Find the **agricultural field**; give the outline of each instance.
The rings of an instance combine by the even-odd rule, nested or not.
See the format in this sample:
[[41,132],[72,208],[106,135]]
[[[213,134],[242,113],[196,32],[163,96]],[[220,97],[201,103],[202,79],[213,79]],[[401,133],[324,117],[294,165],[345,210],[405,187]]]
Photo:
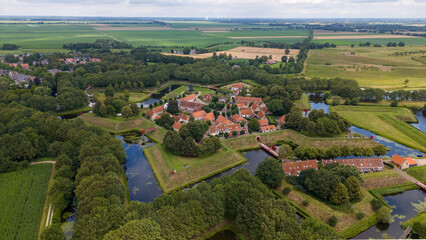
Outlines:
[[[149,148],[144,148],[144,153],[153,170],[154,174],[156,177],[163,192],[168,193],[176,189],[182,188],[191,184],[195,183],[228,169],[241,164],[247,160],[240,155],[240,154],[225,147],[213,154],[205,157],[200,157],[196,158],[177,156],[171,153],[161,144],[157,144]],[[175,174],[171,176],[171,171],[177,170]]]
[[1,238],[6,240],[11,239],[37,239],[38,232],[44,204],[52,166],[51,164],[40,164],[27,167],[28,168],[14,172],[0,174],[0,234]]
[[347,119],[355,126],[368,130],[409,147],[417,149],[426,153],[426,134],[406,123],[409,122],[415,122],[416,120],[414,116],[410,110],[405,108],[380,107],[358,106],[345,106],[342,105],[331,107],[330,110],[335,112]]
[[[340,47],[338,43],[338,48],[331,48],[314,50],[310,50],[308,56],[303,74],[309,77],[324,77],[322,78],[337,77],[353,79],[358,81],[361,87],[375,87],[385,89],[416,88],[426,88],[426,66],[420,62],[412,60],[411,58],[422,54],[409,54],[401,56],[395,55],[395,52],[408,52],[420,50],[426,50],[425,46],[387,47],[375,48],[377,47]],[[408,84],[403,83],[408,79]]]

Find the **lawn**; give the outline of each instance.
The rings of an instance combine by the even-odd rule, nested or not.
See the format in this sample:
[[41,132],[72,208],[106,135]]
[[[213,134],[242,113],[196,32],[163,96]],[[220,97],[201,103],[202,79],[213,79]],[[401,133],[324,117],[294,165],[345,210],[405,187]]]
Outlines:
[[406,183],[409,181],[408,180],[393,170],[386,168],[384,169],[386,170],[379,172],[373,172],[364,174],[360,174],[363,180],[362,186],[366,189],[370,189],[386,187],[402,184]]
[[82,119],[86,124],[96,126],[113,133],[125,132],[127,131],[143,129],[150,129],[155,127],[155,123],[145,118],[141,118],[125,120],[124,118],[120,117],[115,117],[118,119],[112,119],[97,117],[95,114],[90,113],[79,116],[78,118]]
[[355,126],[368,130],[392,140],[405,145],[409,147],[417,149],[426,153],[426,134],[406,123],[407,122],[415,122],[416,120],[414,116],[410,110],[405,108],[380,107],[360,106],[347,106],[342,105],[338,106],[330,107],[330,110],[335,112],[347,119]]
[[[150,95],[145,93],[137,92],[129,92],[130,97],[129,98],[129,102],[132,103],[138,103],[143,101],[150,97]],[[105,95],[103,92],[95,91],[89,91],[89,93],[93,93],[95,98],[103,102],[105,99]],[[124,96],[124,92],[115,92],[114,97],[120,97]]]
[[[304,73],[308,77],[325,77],[323,78],[337,77],[354,79],[358,81],[361,87],[376,87],[384,89],[426,88],[426,66],[419,62],[410,59],[419,54],[409,54],[402,56],[392,55],[396,52],[406,52],[420,50],[426,50],[426,46],[407,46],[398,48],[392,47],[384,47],[380,48],[370,47],[340,47],[314,50],[310,50],[308,56]],[[406,79],[410,80],[407,85],[403,84]]]
[[11,239],[37,239],[43,209],[52,166],[51,164],[32,165],[25,169],[14,172],[0,174],[0,234],[1,238],[6,240]]
[[[280,194],[282,196],[295,204],[302,209],[323,222],[326,223],[330,217],[334,215],[338,218],[338,222],[334,229],[339,232],[344,232],[344,235],[353,235],[355,231],[360,231],[360,228],[368,228],[371,223],[370,217],[374,216],[375,214],[371,207],[370,202],[373,198],[366,190],[363,190],[364,194],[364,198],[359,202],[352,204],[351,209],[344,211],[337,210],[326,203],[315,198],[310,195],[298,190],[292,185],[288,183],[284,180],[282,185],[276,190],[279,194],[285,187],[289,187],[293,190],[289,194],[284,196]],[[361,221],[356,218],[356,213],[362,212],[366,215]],[[306,199],[309,203],[308,206],[303,206],[302,202]],[[347,237],[354,237],[352,236],[344,236]]]
[[164,100],[172,98],[173,99],[177,97],[179,95],[180,95],[187,90],[188,90],[188,86],[187,85],[183,85],[179,87],[169,93],[168,93],[161,98],[162,99]]
[[412,167],[407,170],[406,173],[415,178],[419,180],[419,181],[426,182],[426,165],[423,166],[413,167]]
[[[200,157],[196,158],[177,156],[171,153],[161,144],[157,144],[149,148],[144,148],[144,153],[153,170],[154,174],[156,177],[163,192],[168,193],[174,190],[182,188],[200,181],[204,179],[241,164],[247,160],[238,153],[229,149],[224,147],[214,154],[204,157]],[[170,174],[172,170],[177,170],[174,175]]]
[[307,109],[309,110],[311,109],[310,105],[309,96],[310,95],[302,94],[301,98],[298,100],[294,101],[294,104],[298,107],[303,110],[303,109]]
[[258,144],[256,140],[256,136],[261,136],[263,142],[268,143],[276,143],[280,141],[291,141],[302,146],[307,147],[330,147],[334,145],[342,146],[346,145],[350,147],[360,146],[361,147],[372,147],[378,144],[371,140],[365,138],[355,139],[347,139],[343,137],[329,138],[318,138],[308,137],[292,130],[280,130],[277,131],[266,133],[253,134],[240,137],[223,140],[223,143],[231,149],[235,150],[252,148],[254,147],[258,147]]

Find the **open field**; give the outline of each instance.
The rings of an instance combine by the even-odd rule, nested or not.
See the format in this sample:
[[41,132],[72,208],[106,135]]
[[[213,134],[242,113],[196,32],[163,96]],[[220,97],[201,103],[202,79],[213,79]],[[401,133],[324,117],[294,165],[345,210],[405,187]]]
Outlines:
[[[423,108],[423,107],[425,103],[424,101],[410,101],[406,100],[408,101],[398,101],[398,107],[407,108],[414,108],[419,109]],[[383,100],[377,103],[360,102],[358,105],[363,106],[386,106],[386,107],[390,106],[390,105],[392,101],[390,100]]]
[[326,40],[333,39],[393,39],[398,38],[396,39],[407,38],[420,38],[418,37],[403,35],[392,35],[388,34],[378,35],[370,35],[372,34],[364,35],[352,35],[344,34],[342,35],[332,35],[326,36],[328,35],[320,36],[314,36],[313,40],[318,39],[328,39]]
[[223,140],[223,144],[234,150],[258,147],[258,144],[256,140],[256,136],[261,136],[263,142],[276,143],[280,141],[291,141],[299,145],[306,147],[323,147],[327,148],[336,145],[341,146],[346,145],[350,147],[360,146],[361,147],[372,147],[377,145],[377,143],[373,141],[366,138],[356,139],[347,139],[342,137],[330,138],[314,138],[303,135],[292,130],[279,130],[273,132],[247,135],[240,137]]
[[[425,65],[410,58],[419,54],[400,56],[392,55],[396,52],[406,52],[420,50],[426,50],[425,46],[407,46],[405,47],[383,47],[379,48],[371,47],[342,47],[313,50],[309,51],[308,57],[304,73],[307,77],[325,77],[323,78],[336,77],[354,79],[358,81],[361,87],[376,87],[385,89],[410,88],[426,88],[426,65]],[[406,86],[404,81],[408,78],[409,82]]]
[[[426,38],[422,38],[418,37],[419,38],[360,38],[356,39],[352,38],[342,39],[313,39],[312,41],[316,43],[325,43],[327,42],[336,44],[338,46],[349,46],[353,44],[357,46],[360,44],[358,43],[363,43],[370,42],[372,45],[377,44],[385,45],[389,42],[403,42],[407,45],[413,45],[424,46],[426,43]],[[349,35],[352,36],[357,36],[355,35]]]
[[384,169],[386,170],[379,172],[373,172],[364,174],[360,174],[363,180],[362,186],[366,189],[371,189],[385,187],[402,184],[409,182],[408,180],[393,170],[386,168]]
[[420,181],[425,182],[426,182],[426,165],[424,165],[422,166],[415,167],[409,168],[406,172],[406,173]]
[[[288,195],[282,196],[287,199],[291,201],[299,207],[303,209],[313,216],[317,218],[322,222],[327,223],[329,217],[334,216],[338,217],[338,222],[334,229],[339,232],[347,230],[355,230],[355,226],[359,224],[362,226],[364,221],[368,223],[370,217],[375,215],[375,214],[371,207],[370,202],[373,198],[367,191],[363,190],[364,196],[362,200],[358,202],[353,204],[351,210],[345,212],[334,209],[325,203],[307,194],[295,189],[295,187],[284,180],[282,186],[277,189],[280,194],[285,187],[290,187],[292,190]],[[361,221],[356,218],[356,212],[362,212],[366,215]],[[305,200],[309,201],[309,205],[305,207],[302,203]],[[368,224],[366,227],[369,228]]]
[[[213,154],[206,157],[193,158],[189,157],[176,156],[165,149],[164,145],[160,144],[157,144],[149,148],[144,148],[144,153],[153,170],[155,176],[158,181],[160,186],[164,192],[168,193],[176,189],[182,188],[189,185],[233,167],[241,164],[247,160],[236,152],[224,147],[216,153]],[[175,174],[171,176],[171,170],[178,170]]]
[[[145,93],[137,92],[129,92],[130,95],[129,100],[130,103],[138,103],[143,101],[150,97],[150,95]],[[95,98],[100,100],[103,102],[105,99],[105,95],[103,92],[95,91],[93,93]],[[124,96],[124,92],[115,92],[114,97],[119,97]],[[91,93],[92,93],[90,90],[88,91]]]
[[[217,52],[216,51],[217,55],[224,53],[228,55],[230,54],[234,57],[242,59],[255,59],[256,57],[267,56],[267,57],[272,56],[272,59],[276,61],[281,61],[281,57],[285,55],[289,57],[296,57],[299,52],[299,49],[290,49],[290,54],[284,54],[285,49],[267,48],[245,47],[238,47],[231,49]],[[212,57],[214,53],[208,53],[192,55],[187,55],[167,53],[162,53],[166,55],[186,56],[196,58],[201,58],[199,59],[205,58]]]
[[356,106],[348,106],[340,105],[329,108],[330,110],[336,112],[348,120],[354,125],[365,129],[407,146],[421,151],[426,152],[426,134],[406,123],[407,122],[415,122],[416,120],[411,111],[405,108],[378,107]]
[[315,29],[313,33],[315,35],[313,36],[320,35],[348,35],[361,34],[366,35],[366,33],[362,32],[353,32],[343,31],[339,31],[323,30]]
[[28,168],[14,172],[0,174],[0,236],[4,239],[37,239],[39,227],[46,195],[47,188],[51,172],[52,164],[41,164],[39,165],[29,166]]

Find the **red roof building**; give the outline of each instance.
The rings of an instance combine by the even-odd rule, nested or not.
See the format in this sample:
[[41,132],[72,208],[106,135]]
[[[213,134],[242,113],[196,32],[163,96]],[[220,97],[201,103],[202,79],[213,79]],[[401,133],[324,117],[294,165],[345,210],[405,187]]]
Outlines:
[[254,111],[258,111],[259,110],[258,105],[254,102],[251,106],[251,107],[253,110]]
[[173,129],[176,131],[179,131],[182,125],[181,123],[177,122],[176,121],[173,125]]
[[282,125],[281,126],[285,124],[285,115],[282,116],[278,118],[277,117],[277,121],[278,125]]
[[274,125],[269,125],[267,126],[262,126],[261,125],[260,130],[262,133],[276,131],[276,129]]
[[204,121],[210,121],[212,124],[215,120],[215,117],[213,113],[214,112],[209,112],[211,113],[207,113],[203,118]]
[[239,123],[243,121],[245,121],[245,119],[239,115],[237,114],[233,115],[230,119],[231,121],[235,123]]
[[228,125],[233,124],[233,123],[222,115],[219,115],[216,121],[217,125],[218,124]]
[[164,105],[163,105],[153,108],[153,110],[156,114],[160,114],[160,113],[164,112]]
[[265,113],[263,111],[259,111],[256,115],[259,120],[267,119]]
[[180,99],[180,101],[184,101],[191,102],[195,100],[196,99],[196,95],[194,94],[192,94],[190,95]]
[[268,120],[267,119],[263,119],[258,121],[260,126],[262,127],[263,126],[267,126],[268,124]]
[[203,100],[204,102],[208,102],[212,100],[213,95],[209,94],[207,94],[203,96]]
[[288,176],[298,176],[301,171],[304,170],[312,168],[316,170],[318,169],[317,161],[315,160],[309,160],[305,161],[300,161],[294,162],[282,163],[284,173]]
[[194,118],[194,120],[202,120],[203,118],[207,113],[203,110],[200,111],[199,111],[192,113],[192,114]]
[[391,160],[398,168],[403,169],[404,169],[412,167],[416,167],[417,166],[417,162],[413,159],[410,157],[408,157],[404,158],[396,154],[391,158]]
[[243,86],[243,84],[241,83],[235,83],[237,84],[232,84],[231,86],[231,90],[234,91],[241,90]]
[[204,104],[194,102],[182,101],[181,101],[179,105],[179,109],[182,111],[190,113],[196,112],[201,110],[204,105]]
[[253,112],[252,108],[246,107],[242,108],[240,108],[240,115],[243,117],[252,117],[254,114],[254,110]]
[[263,103],[261,98],[254,97],[250,97],[236,96],[235,99],[235,103],[245,103],[249,104],[250,102],[257,103],[259,105],[261,105]]
[[369,158],[365,159],[340,159],[322,160],[322,164],[325,166],[331,163],[337,162],[338,163],[345,165],[353,166],[358,168],[361,172],[376,171],[374,172],[381,171],[384,169],[383,160],[379,158]]

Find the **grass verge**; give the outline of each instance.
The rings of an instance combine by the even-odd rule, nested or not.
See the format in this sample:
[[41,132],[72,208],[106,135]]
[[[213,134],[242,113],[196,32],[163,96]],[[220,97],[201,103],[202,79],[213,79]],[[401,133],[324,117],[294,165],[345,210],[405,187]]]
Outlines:
[[426,182],[426,165],[422,166],[414,167],[408,169],[406,172],[408,174],[413,177],[422,182]]
[[85,106],[80,108],[69,110],[63,111],[59,111],[56,113],[58,116],[62,116],[72,114],[79,114],[77,113],[87,112],[92,110],[93,109],[88,106]]

